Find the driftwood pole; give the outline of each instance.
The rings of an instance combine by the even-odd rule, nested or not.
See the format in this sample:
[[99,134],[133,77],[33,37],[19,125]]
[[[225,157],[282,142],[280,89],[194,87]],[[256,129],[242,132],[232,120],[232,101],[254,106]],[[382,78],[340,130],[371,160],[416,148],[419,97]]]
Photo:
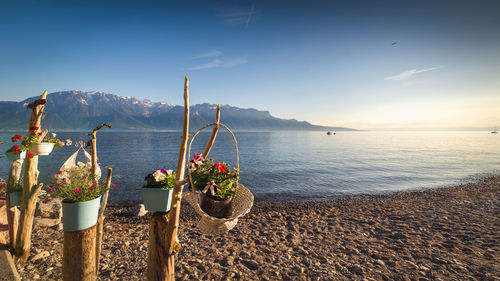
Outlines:
[[[98,224],[80,231],[65,231],[64,234],[63,259],[63,280],[68,281],[93,281],[97,279],[97,256]],[[92,162],[92,176],[97,180],[96,174],[97,168],[96,134],[98,130],[105,126],[110,128],[112,127],[106,124],[102,124],[95,128],[91,134],[90,147]],[[111,178],[111,174],[108,170],[108,181],[110,184]]]
[[17,234],[20,214],[18,206],[10,206],[10,195],[8,192],[10,186],[13,182],[17,182],[20,178],[21,173],[22,165],[24,161],[23,159],[17,159],[11,163],[11,165],[8,176],[7,184],[6,188],[7,194],[6,206],[8,223],[9,229],[9,238],[12,249],[15,247],[17,240]]
[[177,232],[179,225],[179,219],[182,194],[182,188],[185,183],[184,176],[186,160],[185,153],[188,138],[189,120],[189,80],[185,76],[184,91],[184,115],[182,137],[180,145],[176,177],[176,181],[174,185],[171,208],[169,213],[159,212],[155,212],[152,217],[150,223],[148,257],[147,277],[148,281],[165,280],[173,281],[175,278],[175,254],[180,250],[180,245],[177,239]]
[[[218,132],[220,120],[220,104],[218,104],[217,107],[216,114],[216,118],[214,127],[212,133],[208,142],[204,150],[202,156],[204,160],[208,155],[214,143]],[[188,159],[189,158],[192,156],[188,155]]]
[[[38,168],[38,156],[27,157],[30,155],[30,150],[27,151],[27,156],[24,162],[25,164],[23,178],[23,190],[20,202],[21,211],[17,237],[16,238],[15,255],[20,258],[22,262],[26,262],[29,256],[31,244],[31,238],[35,209],[38,198],[38,194],[41,189],[42,185],[37,185],[38,177],[39,173]],[[48,131],[40,131],[42,115],[43,115],[46,101],[47,90],[40,97],[40,98],[26,106],[31,110],[31,114],[28,126],[28,137],[35,136],[40,141],[44,138]]]
[[[178,234],[180,211],[182,195],[182,188],[189,180],[184,177],[186,162],[186,150],[188,138],[189,124],[189,80],[185,76],[184,93],[184,112],[183,131],[180,145],[177,169],[176,180],[174,184],[172,203],[169,213],[155,212],[152,217],[150,222],[149,239],[148,256],[147,279],[150,281],[175,281],[175,255],[180,251],[180,244],[178,240]],[[203,155],[206,156],[211,149],[217,135],[218,125],[214,129],[205,149]],[[216,116],[216,122],[219,123],[220,119],[220,108],[218,105]]]
[[103,230],[104,216],[104,212],[107,204],[109,192],[109,190],[111,187],[112,172],[112,168],[108,168],[108,170],[106,182],[106,192],[104,193],[99,212],[97,225],[96,250],[96,275],[100,274],[99,273],[99,269],[100,255],[102,247]]

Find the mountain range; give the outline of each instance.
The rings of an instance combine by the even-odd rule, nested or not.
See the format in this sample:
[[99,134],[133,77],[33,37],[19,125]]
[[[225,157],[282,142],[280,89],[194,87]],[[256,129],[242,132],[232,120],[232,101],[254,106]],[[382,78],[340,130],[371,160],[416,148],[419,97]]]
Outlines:
[[[96,91],[92,92],[74,91],[59,91],[47,95],[46,114],[44,121],[44,127],[53,130],[89,130],[102,123],[111,124],[115,129],[136,130],[181,130],[183,121],[183,106],[175,105],[165,102],[153,102],[149,100],[140,100],[133,97],[125,97]],[[221,108],[221,122],[233,129],[239,130],[355,130],[350,128],[317,126],[304,121],[298,121],[294,119],[282,119],[274,117],[267,111],[262,111],[255,109],[245,109],[223,104]],[[12,130],[26,127],[30,112],[25,106],[39,97],[32,97],[20,102],[0,101],[0,130]],[[206,103],[190,106],[190,128],[198,128],[208,123],[214,122],[215,114],[217,105]]]

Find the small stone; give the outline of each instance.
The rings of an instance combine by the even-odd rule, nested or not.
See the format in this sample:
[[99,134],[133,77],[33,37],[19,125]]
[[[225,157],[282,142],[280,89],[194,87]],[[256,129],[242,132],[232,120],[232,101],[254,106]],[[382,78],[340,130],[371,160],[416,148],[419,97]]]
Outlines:
[[376,264],[377,263],[382,266],[385,266],[386,265],[385,262],[384,262],[381,260],[376,260]]
[[135,207],[136,208],[132,211],[132,215],[134,216],[141,217],[145,216],[148,212],[145,208],[144,204],[140,204]]
[[47,251],[43,251],[33,257],[31,260],[31,262],[34,262],[40,259],[46,258],[46,257],[50,256],[50,253]]

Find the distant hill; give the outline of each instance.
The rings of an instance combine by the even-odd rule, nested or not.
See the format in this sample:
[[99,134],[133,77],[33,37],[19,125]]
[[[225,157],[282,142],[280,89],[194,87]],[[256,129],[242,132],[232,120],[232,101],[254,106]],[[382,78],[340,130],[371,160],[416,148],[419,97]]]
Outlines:
[[[45,127],[54,130],[71,130],[92,129],[97,125],[105,122],[110,124],[116,129],[139,130],[182,130],[183,114],[183,107],[165,102],[152,102],[148,100],[139,100],[133,97],[124,97],[112,94],[100,92],[62,91],[53,93],[47,95]],[[261,111],[254,109],[244,109],[227,105],[223,105],[221,109],[221,122],[236,130],[355,130],[350,128],[316,126],[304,121],[300,122],[294,119],[282,119],[274,117],[267,111]],[[30,112],[26,108],[27,104],[39,97],[33,97],[20,102],[0,102],[0,130],[6,130],[17,129],[26,127]],[[205,103],[190,106],[190,128],[197,128],[214,121],[216,105]]]

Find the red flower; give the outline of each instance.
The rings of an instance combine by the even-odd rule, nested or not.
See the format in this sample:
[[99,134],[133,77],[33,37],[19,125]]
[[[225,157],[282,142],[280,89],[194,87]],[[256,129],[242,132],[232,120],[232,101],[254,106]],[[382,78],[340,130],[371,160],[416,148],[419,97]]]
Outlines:
[[13,136],[19,140],[23,139],[22,138],[22,135],[18,134],[17,135]]
[[98,186],[98,183],[96,183],[92,184],[96,187]]
[[116,188],[118,186],[115,184],[113,184],[113,188]]
[[224,164],[220,163],[217,163],[213,165],[216,166],[218,168],[219,172],[219,173],[223,173],[227,172],[227,170]]
[[33,157],[33,155],[34,154],[30,153],[26,156],[27,159],[31,159],[29,158]]
[[62,171],[58,171],[57,175],[58,174],[62,174]]
[[30,126],[30,130],[31,130],[35,131],[39,129],[40,128],[36,126],[32,126],[31,128]]
[[19,145],[15,145],[12,147],[13,150],[17,150],[21,147]]
[[50,199],[46,199],[41,202],[43,203],[47,203],[51,200]]
[[88,190],[90,191],[94,189],[93,187],[89,187]]
[[18,139],[14,137],[12,137],[11,140],[13,142],[17,142]]
[[52,187],[53,187],[57,184],[55,183],[53,183],[49,186]]
[[38,135],[40,136],[44,133],[41,132],[39,132]]
[[63,182],[66,182],[67,179],[65,178],[63,178]]
[[73,190],[75,191],[74,192],[75,194],[79,194],[81,191],[81,190],[77,188]]

